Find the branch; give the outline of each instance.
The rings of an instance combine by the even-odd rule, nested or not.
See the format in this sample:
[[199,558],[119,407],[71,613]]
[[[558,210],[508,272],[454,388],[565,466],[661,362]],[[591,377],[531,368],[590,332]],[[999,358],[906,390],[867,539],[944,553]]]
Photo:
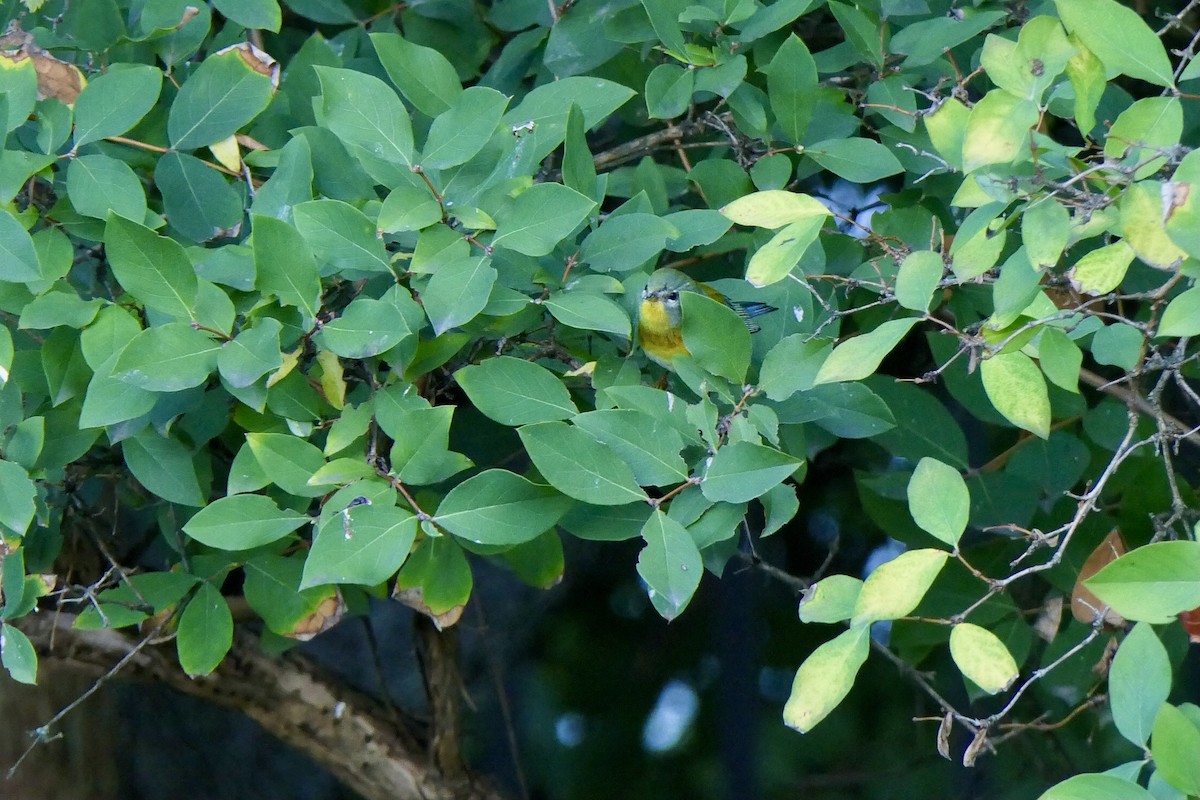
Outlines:
[[93,673],[106,674],[119,660],[128,660],[123,672],[126,676],[159,681],[187,694],[208,700],[252,718],[270,733],[331,771],[346,787],[367,800],[503,800],[503,794],[468,778],[447,778],[433,767],[426,744],[393,723],[384,704],[321,675],[307,660],[291,655],[276,660],[265,656],[249,636],[237,635],[230,654],[212,675],[194,680],[181,671],[170,650],[152,646],[137,651],[139,639],[114,630],[75,630],[73,616],[68,614],[38,614],[23,618],[16,624],[31,640],[42,659],[78,667]]

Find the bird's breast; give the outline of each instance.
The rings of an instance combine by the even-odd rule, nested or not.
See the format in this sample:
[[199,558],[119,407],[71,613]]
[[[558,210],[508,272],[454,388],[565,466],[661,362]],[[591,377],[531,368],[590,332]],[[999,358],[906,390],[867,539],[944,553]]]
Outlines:
[[638,338],[644,352],[654,360],[664,366],[669,366],[669,362],[674,356],[688,354],[687,350],[683,343],[681,328],[673,323],[662,303],[647,300],[642,302],[639,312]]

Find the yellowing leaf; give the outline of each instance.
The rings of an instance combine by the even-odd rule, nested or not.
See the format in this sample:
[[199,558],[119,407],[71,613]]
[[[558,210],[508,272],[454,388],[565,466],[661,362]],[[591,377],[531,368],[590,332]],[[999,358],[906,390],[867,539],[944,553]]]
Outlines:
[[1008,688],[1018,676],[1020,670],[1005,644],[991,631],[971,623],[961,623],[953,628],[950,638],[950,649],[952,657],[964,676],[989,694],[995,694]]

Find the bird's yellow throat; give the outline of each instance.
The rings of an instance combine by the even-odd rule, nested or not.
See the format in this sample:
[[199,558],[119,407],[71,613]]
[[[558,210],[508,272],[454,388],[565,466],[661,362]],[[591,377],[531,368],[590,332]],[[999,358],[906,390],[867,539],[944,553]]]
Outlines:
[[647,299],[642,301],[639,313],[638,330],[639,342],[647,355],[657,362],[665,366],[675,356],[689,354],[683,343],[681,328],[672,326],[669,316],[662,303],[656,300]]

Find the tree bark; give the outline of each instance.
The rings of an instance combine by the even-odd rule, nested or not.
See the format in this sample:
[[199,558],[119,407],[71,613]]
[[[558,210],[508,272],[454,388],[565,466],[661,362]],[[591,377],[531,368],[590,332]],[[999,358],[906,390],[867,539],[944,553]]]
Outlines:
[[[408,731],[421,728],[419,723],[397,725],[383,703],[323,676],[311,663],[293,654],[273,659],[261,653],[252,637],[238,635],[228,656],[213,674],[194,680],[181,671],[171,646],[153,645],[143,648],[121,672],[120,677],[156,680],[193,696],[203,698],[251,717],[271,734],[321,764],[349,788],[369,800],[503,800],[503,795],[483,782],[464,776],[446,775],[436,768],[427,744]],[[138,639],[116,630],[73,630],[74,615],[45,612],[20,619],[17,626],[30,638],[43,662],[62,662],[101,676],[138,646]]]

